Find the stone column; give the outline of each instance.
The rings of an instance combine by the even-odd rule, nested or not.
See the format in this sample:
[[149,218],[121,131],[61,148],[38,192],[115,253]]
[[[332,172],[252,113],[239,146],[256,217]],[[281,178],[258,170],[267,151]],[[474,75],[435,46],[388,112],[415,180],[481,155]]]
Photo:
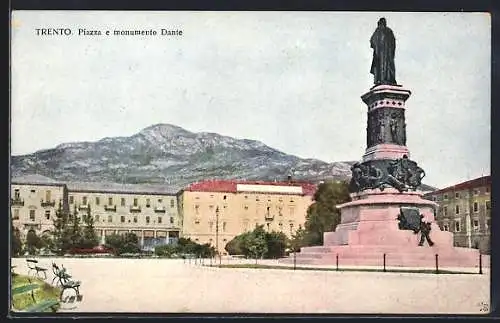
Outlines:
[[105,234],[105,230],[101,230],[101,243],[103,246],[106,242]]
[[141,240],[140,244],[141,242],[141,247],[144,247],[144,230],[141,230],[141,235],[140,240],[141,238],[140,242]]
[[166,244],[169,244],[169,232],[167,229],[166,234]]

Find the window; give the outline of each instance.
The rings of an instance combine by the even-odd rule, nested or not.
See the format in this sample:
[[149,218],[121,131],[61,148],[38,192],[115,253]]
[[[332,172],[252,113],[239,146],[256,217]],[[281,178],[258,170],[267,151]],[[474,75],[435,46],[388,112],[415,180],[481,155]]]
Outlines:
[[223,222],[222,229],[223,232],[227,231],[226,230],[226,222]]
[[209,205],[209,209],[213,209],[214,206],[213,205]]
[[227,198],[225,194],[223,197],[223,200],[227,200],[225,199]]
[[30,209],[29,214],[30,221],[35,221],[35,210],[31,210]]
[[447,209],[448,210],[447,206],[444,206],[443,209],[443,215],[446,216],[448,215]]
[[455,207],[455,212],[456,214],[460,214],[460,207],[461,206],[457,205]]
[[33,194],[36,192],[33,188],[30,192]]
[[125,198],[121,198],[121,206],[125,206]]
[[268,232],[270,228],[270,223],[266,223],[267,228]]
[[455,232],[460,232],[460,220],[455,220]]
[[158,224],[161,224],[162,222],[162,217],[158,217]]
[[138,221],[137,216],[134,216],[133,218],[133,222],[136,223],[137,223],[137,219]]
[[112,216],[110,215],[108,215],[108,223],[111,223],[112,221]]
[[444,201],[448,200],[448,195],[446,194],[443,195],[443,199]]
[[289,210],[290,216],[292,216],[293,218],[294,214],[294,207],[290,207]]
[[149,208],[150,206],[150,199],[148,199],[150,198],[146,199],[146,207]]
[[19,189],[15,189],[14,196],[14,197],[16,200],[20,199],[20,193]]
[[485,201],[485,204],[486,210],[491,210],[491,202],[489,201]]
[[256,201],[260,201],[259,197],[257,195],[256,197]]
[[94,218],[96,223],[97,222],[99,221],[99,215],[95,215]]
[[51,191],[49,190],[47,190],[45,195],[46,201],[50,201],[51,199]]
[[460,196],[459,192],[455,192],[455,198],[458,199],[460,198]]
[[197,224],[199,224],[201,222],[197,219],[195,219],[194,223]]
[[477,220],[473,220],[473,230],[475,231],[479,231],[479,221]]
[[212,232],[213,230],[213,223],[211,220],[209,223],[209,231]]
[[133,206],[137,206],[138,204],[138,200],[139,199],[135,198],[133,200]]
[[95,198],[95,203],[96,205],[100,205],[100,198],[98,197]]
[[210,195],[210,198],[213,198],[214,196],[215,195]]
[[69,203],[72,204],[74,203],[74,196],[69,196]]
[[475,213],[479,212],[478,203],[479,202],[474,202],[473,205],[473,210]]
[[113,199],[114,198],[110,197],[108,199],[108,205],[111,205],[109,206],[113,205]]
[[490,188],[488,187],[485,188],[485,192],[486,194],[490,193]]
[[50,218],[50,210],[46,210],[45,213],[46,219],[49,220]]
[[277,225],[279,226],[279,230],[282,231],[283,227],[283,225],[281,222]]
[[198,216],[199,212],[199,205],[195,205],[195,212]]
[[248,196],[244,196],[245,199],[248,199]]
[[120,219],[121,223],[124,223],[125,221],[125,216],[121,216]]
[[84,196],[82,198],[82,203],[83,205],[87,205],[87,198],[88,197]]
[[473,195],[479,195],[479,190],[478,189],[474,189],[473,193],[475,194]]
[[443,227],[443,231],[449,231],[449,225],[448,224],[444,224]]
[[247,210],[248,210],[248,205],[244,205],[244,209]]
[[432,196],[432,201],[437,201],[437,197],[436,196]]
[[173,208],[175,207],[175,201],[176,200],[172,199],[170,201],[170,207]]
[[290,203],[293,203],[294,201],[294,199],[290,199]]
[[174,217],[170,217],[170,224],[174,224]]
[[150,217],[148,216],[146,216],[146,223],[149,224],[150,222]]
[[13,220],[18,220],[19,218],[19,209],[15,209],[14,212]]

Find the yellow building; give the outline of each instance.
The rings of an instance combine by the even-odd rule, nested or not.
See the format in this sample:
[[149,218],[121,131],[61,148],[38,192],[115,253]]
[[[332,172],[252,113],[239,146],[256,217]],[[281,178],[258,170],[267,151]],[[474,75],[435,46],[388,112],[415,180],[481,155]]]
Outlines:
[[426,198],[430,199],[438,203],[439,207],[436,213],[436,220],[443,231],[449,231],[454,233],[454,246],[473,248],[479,249],[484,253],[489,253],[490,249],[491,206],[491,176],[485,176],[448,187],[426,194]]
[[151,249],[154,245],[168,243],[179,238],[181,227],[176,194],[163,185],[84,183],[68,183],[68,202],[71,213],[75,209],[81,213],[86,213],[89,208],[94,219],[94,226],[102,244],[105,244],[105,237],[114,234],[123,234],[127,232],[132,232],[136,234],[141,242],[141,246],[146,249]]
[[234,237],[244,232],[253,230],[254,226],[263,224],[266,230],[284,232],[289,238],[300,227],[304,225],[308,206],[313,203],[312,199],[316,188],[315,184],[308,183],[288,182],[284,183],[239,181],[211,180],[191,184],[179,193],[179,201],[181,216],[183,220],[181,236],[190,238],[199,243],[208,243],[217,247],[220,252],[224,253],[225,245]]

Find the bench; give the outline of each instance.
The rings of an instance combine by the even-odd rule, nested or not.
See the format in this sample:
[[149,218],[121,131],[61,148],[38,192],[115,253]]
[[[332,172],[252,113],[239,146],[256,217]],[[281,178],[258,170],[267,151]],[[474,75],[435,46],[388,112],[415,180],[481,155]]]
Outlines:
[[54,262],[52,266],[55,277],[53,278],[52,283],[57,279],[56,284],[56,286],[60,285],[62,287],[60,295],[60,299],[62,299],[63,294],[66,289],[73,289],[76,293],[77,298],[81,297],[80,296],[79,288],[82,282],[78,281],[71,280],[71,276],[62,265],[60,269]]
[[56,306],[59,305],[59,300],[54,299],[44,300],[41,302],[37,303],[33,292],[41,286],[37,284],[33,284],[29,279],[29,284],[24,285],[13,288],[11,294],[12,296],[21,294],[29,292],[31,293],[31,297],[34,303],[34,304],[24,309],[23,312],[42,312],[50,308],[52,312],[56,312]]
[[44,279],[46,279],[47,278],[46,273],[47,269],[42,267],[38,266],[38,260],[34,259],[28,259],[30,258],[26,259],[28,267],[29,268],[28,273],[31,271],[35,271],[35,276],[39,278],[41,278],[39,275],[39,273],[43,273],[44,275]]

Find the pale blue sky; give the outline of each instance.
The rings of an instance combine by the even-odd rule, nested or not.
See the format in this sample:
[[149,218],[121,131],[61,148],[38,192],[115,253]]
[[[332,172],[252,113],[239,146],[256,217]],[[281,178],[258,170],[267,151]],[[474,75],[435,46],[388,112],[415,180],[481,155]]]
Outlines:
[[[359,97],[372,87],[370,38],[379,17],[385,16],[396,37],[396,80],[413,92],[407,103],[407,142],[411,155],[427,172],[426,183],[441,187],[490,173],[490,15],[482,13],[282,12],[84,12],[30,11],[14,13],[12,36],[12,100],[11,151],[15,155],[53,147],[64,142],[99,140],[104,137],[131,135],[152,124],[171,123],[195,132],[208,131],[239,138],[255,139],[290,154],[327,161],[360,160],[366,147],[366,107]],[[115,37],[98,36],[36,37],[35,28],[61,27],[95,29],[183,29],[183,37]]]

